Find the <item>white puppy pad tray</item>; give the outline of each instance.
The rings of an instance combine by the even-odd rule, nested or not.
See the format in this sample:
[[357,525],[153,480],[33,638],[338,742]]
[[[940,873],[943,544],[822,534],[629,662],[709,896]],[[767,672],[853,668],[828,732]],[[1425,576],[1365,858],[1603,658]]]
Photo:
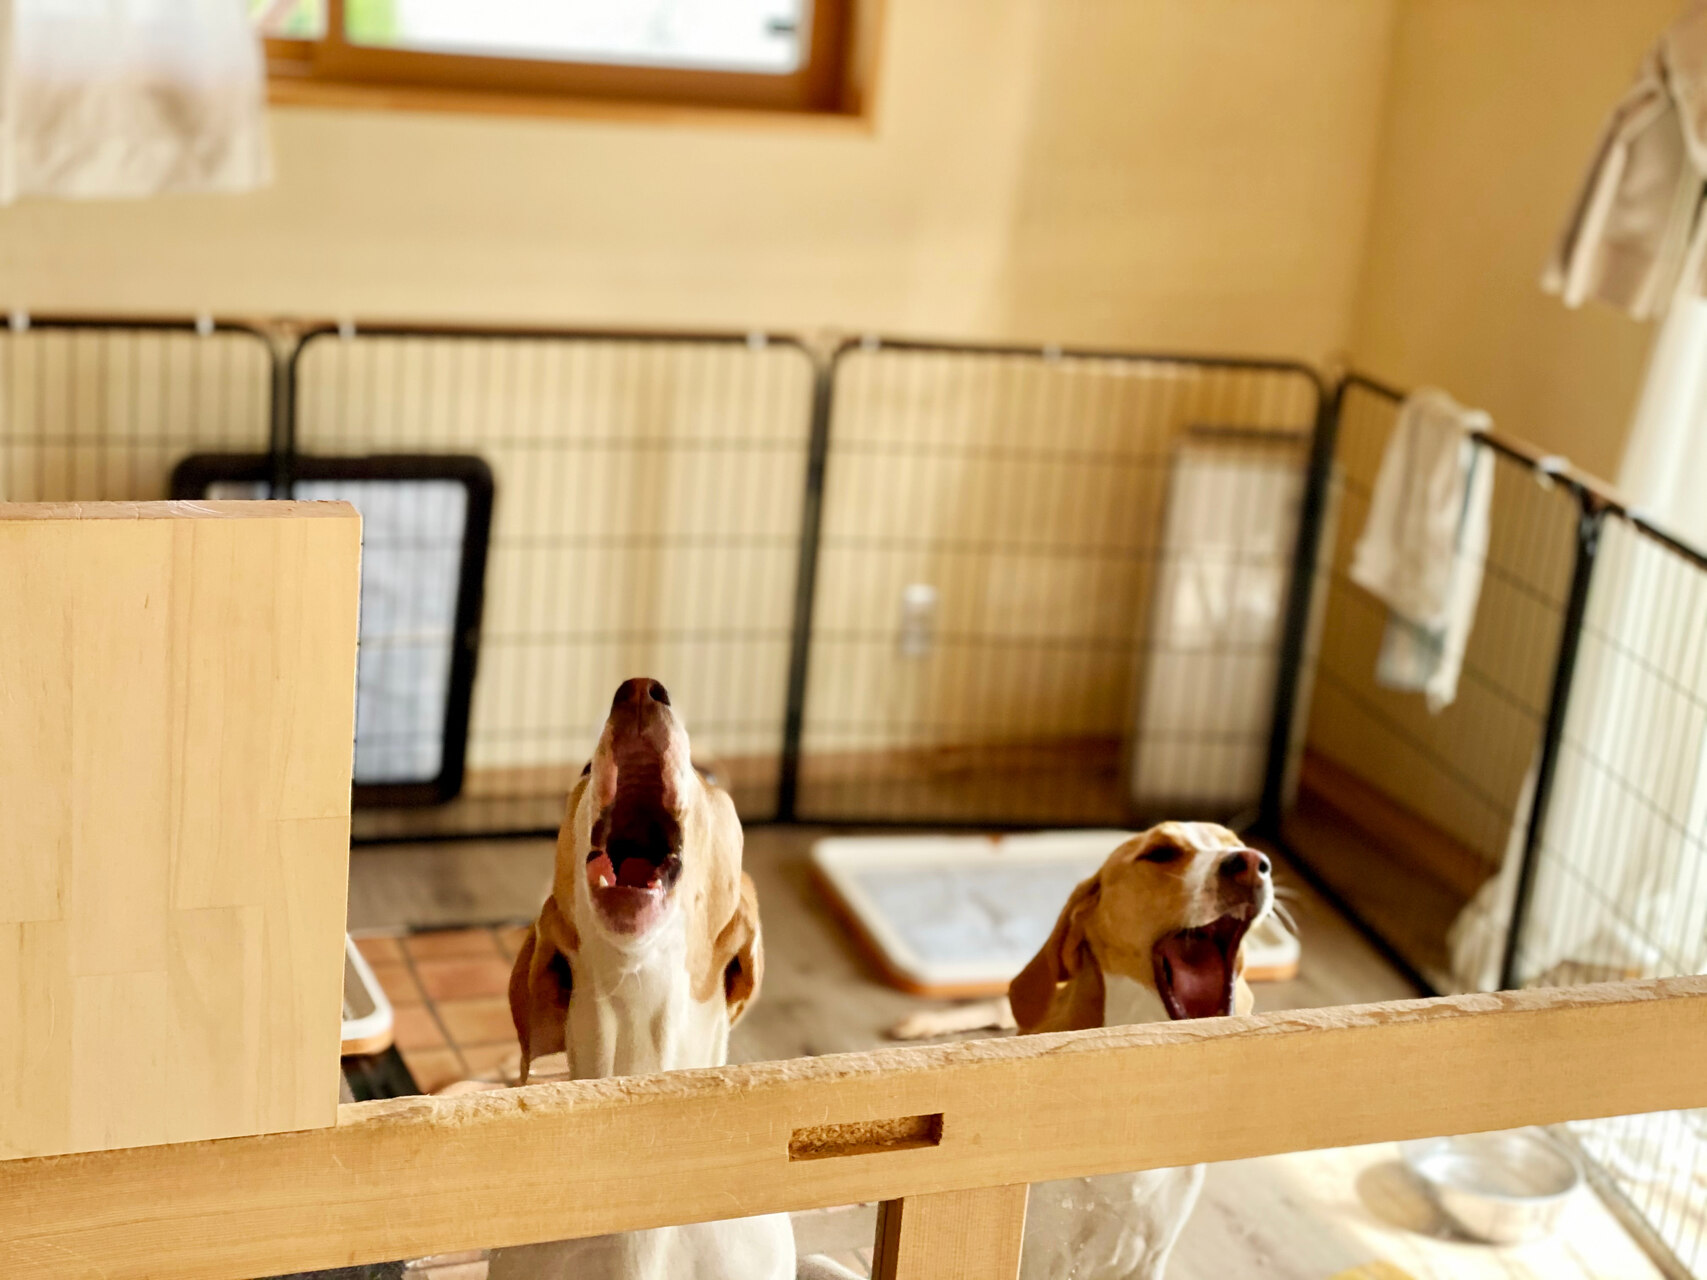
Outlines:
[[[889,982],[903,990],[936,998],[1002,995],[1013,977],[1044,943],[1074,886],[1095,872],[1114,849],[1134,833],[1114,830],[1087,830],[1001,836],[830,837],[816,843],[810,855],[815,875],[859,942]],[[1298,964],[1298,942],[1270,919],[1247,937],[1244,947],[1248,979],[1291,977]]]

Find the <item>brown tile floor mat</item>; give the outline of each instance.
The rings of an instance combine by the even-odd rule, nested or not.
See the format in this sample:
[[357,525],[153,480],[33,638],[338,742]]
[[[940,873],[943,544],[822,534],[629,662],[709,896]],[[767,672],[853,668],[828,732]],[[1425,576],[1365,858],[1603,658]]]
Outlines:
[[[394,1008],[395,1044],[418,1087],[429,1094],[459,1080],[474,1079],[514,1083],[519,1070],[519,1051],[509,1011],[507,992],[511,964],[527,929],[522,925],[433,930],[404,936],[366,936],[355,940]],[[535,1069],[549,1075],[555,1064],[547,1060]]]

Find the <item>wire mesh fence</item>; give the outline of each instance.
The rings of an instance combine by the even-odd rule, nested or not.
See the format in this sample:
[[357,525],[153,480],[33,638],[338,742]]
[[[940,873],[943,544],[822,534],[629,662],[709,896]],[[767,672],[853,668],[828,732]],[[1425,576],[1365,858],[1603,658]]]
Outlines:
[[679,690],[696,746],[720,769],[748,820],[774,816],[815,366],[801,346],[783,339],[503,331],[465,333],[401,329],[311,333],[300,348],[293,370],[294,451],[304,458],[383,455],[475,455],[491,469],[496,493],[467,747],[467,775],[458,800],[437,810],[359,814],[361,835],[553,829],[561,818],[562,797],[588,757],[620,680],[642,671]]
[[[1707,560],[1629,515],[1601,490],[1498,438],[1475,446],[1497,466],[1483,585],[1457,699],[1436,715],[1415,695],[1382,688],[1376,674],[1387,609],[1348,576],[1352,551],[1367,514],[1371,483],[1396,422],[1400,393],[1354,376],[1340,390],[1326,537],[1315,586],[1326,608],[1297,796],[1282,825],[1286,844],[1426,984],[1440,990],[1475,990],[1700,973],[1707,965]],[[1707,1275],[1707,1115],[1690,1111],[1569,1125],[1599,1184],[1674,1275]]]
[[0,501],[154,500],[168,497],[170,471],[186,454],[211,449],[266,450],[273,419],[274,361],[266,337],[245,327],[187,321],[26,320],[20,317],[0,332]]
[[[1626,512],[1600,489],[1497,436],[1476,438],[1494,487],[1479,603],[1455,699],[1438,713],[1376,678],[1388,613],[1348,572],[1402,396],[1354,375],[1324,416],[1314,373],[1284,362],[886,342],[849,343],[825,359],[790,338],[409,327],[309,330],[284,364],[263,331],[203,322],[40,319],[0,331],[0,501],[139,500],[184,495],[350,497],[367,516],[357,759],[358,838],[552,830],[620,679],[643,671],[676,688],[696,741],[750,820],[999,825],[1129,824],[1165,814],[1241,821],[1271,805],[1283,843],[1413,974],[1444,991],[1707,971],[1707,560]],[[1672,1113],[1571,1126],[1601,1179],[1679,1274],[1707,1274],[1707,1115]]]
[[796,814],[819,821],[1117,824],[1176,804],[1227,817],[1255,806],[1268,745],[1268,717],[1306,436],[1319,404],[1315,375],[1297,364],[867,342],[842,349],[834,367]]
[[[1568,709],[1563,718],[1557,770],[1528,884],[1515,903],[1512,984],[1550,985],[1707,972],[1707,565],[1699,554],[1656,534],[1616,509],[1601,519]],[[1688,1275],[1707,1275],[1707,1113],[1696,1110],[1573,1123],[1572,1134]],[[1501,911],[1515,888],[1508,873],[1489,893],[1491,911]]]
[[[1575,490],[1482,439],[1474,463],[1494,468],[1486,555],[1478,558],[1483,585],[1454,700],[1435,714],[1419,694],[1386,688],[1376,674],[1389,622],[1386,606],[1350,578],[1354,550],[1367,518],[1375,475],[1395,426],[1400,398],[1386,388],[1353,378],[1340,390],[1324,545],[1315,580],[1323,615],[1313,668],[1314,690],[1302,739],[1297,798],[1284,819],[1283,836],[1304,853],[1314,873],[1376,929],[1413,969],[1438,990],[1458,987],[1447,941],[1455,922],[1515,842],[1522,848],[1530,807],[1524,781],[1541,743],[1574,563],[1578,507]],[[1494,947],[1492,976],[1479,972],[1470,985],[1494,986],[1501,953]]]

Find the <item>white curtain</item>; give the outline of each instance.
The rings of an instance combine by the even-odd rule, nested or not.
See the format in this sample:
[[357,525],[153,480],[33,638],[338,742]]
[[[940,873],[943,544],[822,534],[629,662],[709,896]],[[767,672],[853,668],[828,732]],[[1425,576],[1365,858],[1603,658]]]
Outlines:
[[265,119],[265,66],[259,40],[250,27],[244,0],[0,0],[0,205],[28,195],[79,198],[140,197],[164,192],[249,190],[271,178]]
[[[1618,521],[1607,521],[1597,564],[1523,942],[1520,978],[1562,980],[1654,975],[1707,969],[1707,585],[1692,565]],[[1619,477],[1619,487],[1653,523],[1698,546],[1707,546],[1707,300],[1680,291],[1657,336]],[[1450,938],[1455,980],[1465,990],[1497,987],[1534,780],[1533,768],[1521,796],[1502,869],[1460,916]]]

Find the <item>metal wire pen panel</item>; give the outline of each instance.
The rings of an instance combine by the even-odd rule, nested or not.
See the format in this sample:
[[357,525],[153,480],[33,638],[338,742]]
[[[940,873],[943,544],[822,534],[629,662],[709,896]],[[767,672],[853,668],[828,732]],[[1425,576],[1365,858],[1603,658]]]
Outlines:
[[[1555,482],[1547,468],[1508,441],[1483,439],[1477,449],[1497,467],[1481,595],[1456,700],[1431,716],[1418,695],[1380,687],[1375,671],[1388,621],[1385,607],[1348,577],[1352,553],[1367,514],[1372,482],[1396,423],[1400,393],[1354,376],[1339,393],[1327,533],[1315,581],[1326,622],[1311,662],[1316,689],[1302,746],[1302,786],[1282,825],[1286,844],[1402,959],[1440,990],[1562,984],[1707,971],[1707,558],[1630,516],[1594,482],[1576,476]],[[1595,1183],[1672,1275],[1707,1275],[1707,1112],[1681,1112],[1572,1123],[1567,1129],[1589,1161]]]
[[718,765],[747,819],[773,816],[781,746],[814,373],[808,354],[792,343],[741,339],[407,330],[312,334],[301,347],[294,371],[295,447],[303,456],[441,452],[478,455],[492,468],[496,493],[463,793],[455,803],[434,810],[358,814],[357,836],[553,829],[561,819],[563,796],[589,756],[620,680],[650,674],[674,690],[705,763]]
[[1602,527],[1552,800],[1543,827],[1531,893],[1517,943],[1517,979],[1526,985],[1707,972],[1707,574],[1697,562],[1613,514]]
[[[1707,572],[1699,557],[1653,536],[1616,512],[1608,512],[1601,528],[1557,767],[1527,890],[1520,898],[1510,861],[1487,905],[1499,913],[1519,899],[1513,979],[1525,985],[1555,985],[1633,976],[1707,972]],[[1707,1275],[1707,1112],[1679,1112],[1572,1124],[1572,1133],[1690,1275]]]
[[39,319],[0,330],[0,501],[149,500],[167,498],[171,469],[187,454],[218,449],[263,450],[268,444],[273,395],[273,362],[270,347],[260,333],[238,328],[198,328],[192,320],[173,323]]
[[1576,492],[1482,441],[1476,463],[1494,467],[1488,540],[1479,600],[1454,701],[1433,714],[1421,694],[1386,688],[1376,674],[1389,621],[1388,608],[1349,576],[1354,550],[1366,522],[1374,479],[1396,422],[1399,399],[1384,389],[1354,379],[1342,389],[1325,540],[1315,590],[1324,610],[1297,797],[1282,828],[1288,844],[1430,984],[1440,989],[1497,987],[1503,939],[1458,940],[1458,957],[1447,944],[1462,911],[1494,876],[1513,844],[1521,850],[1530,807],[1524,781],[1540,747],[1571,579],[1579,512]]
[[800,759],[799,815],[818,820],[1089,824],[1125,822],[1148,811],[1225,817],[1255,805],[1267,746],[1279,617],[1289,571],[1303,435],[1316,416],[1319,386],[1302,366],[1162,357],[869,343],[843,350],[835,364]]

